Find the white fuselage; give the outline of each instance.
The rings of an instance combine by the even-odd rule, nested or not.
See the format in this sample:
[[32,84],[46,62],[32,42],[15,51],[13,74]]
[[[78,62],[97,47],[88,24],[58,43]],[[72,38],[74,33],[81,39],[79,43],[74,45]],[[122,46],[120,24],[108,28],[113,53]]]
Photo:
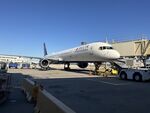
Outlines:
[[50,55],[46,55],[44,58],[46,59],[59,61],[66,62],[97,62],[113,60],[120,58],[120,54],[115,50],[114,50],[110,44],[101,42],[96,42],[94,43],[87,44],[85,45],[81,45],[81,46],[70,49],[55,53]]

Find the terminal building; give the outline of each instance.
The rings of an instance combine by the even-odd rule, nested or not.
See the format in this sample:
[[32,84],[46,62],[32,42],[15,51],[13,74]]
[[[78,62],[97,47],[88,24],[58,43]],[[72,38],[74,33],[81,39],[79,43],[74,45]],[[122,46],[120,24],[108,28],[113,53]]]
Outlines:
[[38,58],[34,57],[23,56],[13,55],[8,55],[0,54],[0,62],[6,62],[8,65],[8,67],[21,68],[34,68],[38,65],[40,58],[36,57]]

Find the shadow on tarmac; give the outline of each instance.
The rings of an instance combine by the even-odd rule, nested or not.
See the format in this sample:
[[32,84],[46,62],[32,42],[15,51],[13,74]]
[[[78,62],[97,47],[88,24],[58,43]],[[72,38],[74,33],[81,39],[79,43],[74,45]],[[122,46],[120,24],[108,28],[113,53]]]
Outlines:
[[[59,69],[51,67],[50,66],[49,70],[46,71],[53,70],[59,70],[63,71],[72,72],[84,74],[89,74],[90,70],[86,69],[71,69],[69,70]],[[47,70],[37,69],[40,71],[45,71]],[[92,72],[93,72],[93,71],[92,70]]]

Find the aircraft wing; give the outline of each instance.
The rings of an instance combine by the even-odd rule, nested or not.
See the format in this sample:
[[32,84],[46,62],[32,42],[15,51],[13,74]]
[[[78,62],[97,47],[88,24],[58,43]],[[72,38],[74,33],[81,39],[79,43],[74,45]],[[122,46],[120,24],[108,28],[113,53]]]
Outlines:
[[56,63],[61,62],[64,60],[61,58],[44,58],[47,59],[52,63]]
[[43,57],[39,57],[29,56],[15,55],[11,55],[5,54],[0,54],[2,56],[8,56],[12,57],[10,56],[15,57],[19,57],[26,58],[37,59],[41,59]]

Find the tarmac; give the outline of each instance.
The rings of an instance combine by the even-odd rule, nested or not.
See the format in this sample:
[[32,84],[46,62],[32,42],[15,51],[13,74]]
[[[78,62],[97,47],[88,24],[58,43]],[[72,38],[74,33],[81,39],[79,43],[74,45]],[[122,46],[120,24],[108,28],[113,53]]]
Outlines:
[[149,98],[150,93],[149,86],[150,88],[150,83],[149,81],[145,82],[137,82],[126,80],[127,81],[121,80],[120,80],[116,77],[111,77],[105,78],[107,77],[89,75],[89,71],[87,70],[76,69],[76,67],[71,71],[66,71],[62,70],[62,67],[57,66],[51,70],[47,71],[34,70],[28,69],[20,70],[22,69],[11,69],[7,72],[12,73],[13,88],[14,87],[7,102],[0,106],[0,113],[31,113],[33,110],[33,105],[26,102],[25,98],[21,91],[19,89],[21,82],[24,77],[28,77],[32,79],[32,80],[36,80],[38,83],[43,85],[45,89],[76,112],[79,113],[135,113],[148,113],[150,112],[149,105],[150,107]]
[[[24,76],[22,74],[16,73],[15,74],[11,74],[11,88],[9,96],[7,100],[7,101],[0,105],[0,113],[33,113],[33,105],[27,102],[26,98],[25,100],[25,95],[23,93],[21,89],[21,81],[23,80]],[[16,71],[15,69],[14,71]]]

